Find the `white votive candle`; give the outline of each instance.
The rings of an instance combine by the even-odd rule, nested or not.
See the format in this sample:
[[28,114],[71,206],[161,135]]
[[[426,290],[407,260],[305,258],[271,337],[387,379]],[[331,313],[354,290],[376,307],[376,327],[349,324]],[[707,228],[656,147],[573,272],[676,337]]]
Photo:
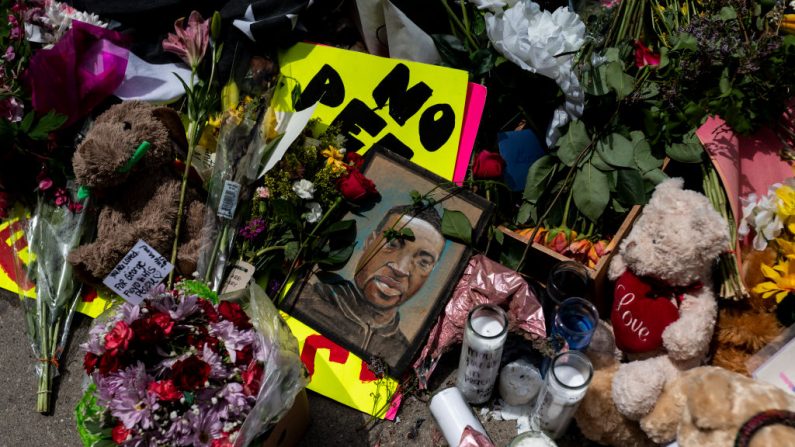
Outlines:
[[480,404],[486,402],[490,397],[498,375],[503,346],[507,337],[507,329],[508,323],[507,316],[503,310],[497,306],[487,304],[475,307],[468,315],[459,365],[456,384],[467,401],[474,404]]
[[451,446],[457,446],[466,427],[470,426],[475,430],[487,436],[487,434],[480,421],[476,418],[468,404],[465,401],[459,389],[455,387],[451,387],[438,392],[431,399],[429,406],[431,413],[436,421],[444,436],[447,442]]
[[593,373],[593,368],[588,358],[579,351],[568,351],[557,355],[551,365],[546,377],[544,390],[536,405],[541,427],[551,438],[557,438],[564,433],[570,421],[580,402],[586,393]]
[[525,405],[533,401],[536,397],[543,385],[543,379],[538,369],[525,359],[519,359],[505,365],[502,369],[499,376],[498,390],[504,402],[511,406]]

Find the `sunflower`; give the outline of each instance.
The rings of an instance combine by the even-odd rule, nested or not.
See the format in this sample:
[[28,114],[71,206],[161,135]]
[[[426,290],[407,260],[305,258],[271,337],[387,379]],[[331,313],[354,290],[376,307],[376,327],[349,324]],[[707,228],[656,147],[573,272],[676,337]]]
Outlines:
[[762,265],[761,269],[764,277],[770,281],[761,282],[753,288],[753,292],[761,295],[764,299],[775,297],[777,303],[779,303],[791,293],[795,291],[795,263],[791,267],[789,258],[777,264],[772,268],[766,265]]

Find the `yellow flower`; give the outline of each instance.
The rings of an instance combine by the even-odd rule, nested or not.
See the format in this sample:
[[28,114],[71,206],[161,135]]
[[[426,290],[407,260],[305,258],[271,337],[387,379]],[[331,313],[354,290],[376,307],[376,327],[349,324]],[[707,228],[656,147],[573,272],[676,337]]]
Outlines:
[[775,193],[779,200],[778,202],[777,213],[779,217],[785,224],[790,233],[795,234],[795,189],[789,186],[785,185],[778,188]]
[[208,125],[217,129],[220,128],[222,120],[222,114],[218,113],[211,115],[207,123]]
[[321,155],[327,158],[327,165],[330,166],[333,171],[341,171],[346,169],[345,163],[343,162],[344,156],[342,152],[333,146],[329,146],[321,152]]
[[782,238],[776,238],[775,241],[778,246],[780,250],[780,254],[787,258],[789,260],[795,259],[795,243]]
[[761,268],[763,274],[769,281],[760,283],[753,288],[753,292],[761,295],[764,299],[775,297],[777,303],[779,303],[791,293],[795,290],[795,272],[791,269],[789,259],[777,264],[772,268],[763,264]]

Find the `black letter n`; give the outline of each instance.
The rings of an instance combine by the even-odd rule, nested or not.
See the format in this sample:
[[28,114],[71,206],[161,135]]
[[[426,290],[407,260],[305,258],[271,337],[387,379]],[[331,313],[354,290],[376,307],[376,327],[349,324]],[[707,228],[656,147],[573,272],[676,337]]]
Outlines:
[[408,87],[409,79],[409,69],[405,64],[399,63],[379,84],[374,90],[372,94],[374,100],[379,108],[383,108],[388,102],[389,106],[389,114],[396,122],[402,126],[412,116],[417,113],[422,106],[431,96],[433,91],[426,83],[420,82],[409,89]]

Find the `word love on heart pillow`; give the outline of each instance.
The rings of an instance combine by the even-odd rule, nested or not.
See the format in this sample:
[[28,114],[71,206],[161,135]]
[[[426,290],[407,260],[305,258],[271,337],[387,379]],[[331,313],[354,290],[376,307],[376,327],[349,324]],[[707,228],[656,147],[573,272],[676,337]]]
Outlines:
[[667,326],[678,319],[679,313],[677,306],[667,297],[654,297],[654,287],[629,271],[625,271],[616,281],[614,291],[614,298],[611,319],[618,348],[627,353],[642,353],[652,351],[662,347],[662,334]]

